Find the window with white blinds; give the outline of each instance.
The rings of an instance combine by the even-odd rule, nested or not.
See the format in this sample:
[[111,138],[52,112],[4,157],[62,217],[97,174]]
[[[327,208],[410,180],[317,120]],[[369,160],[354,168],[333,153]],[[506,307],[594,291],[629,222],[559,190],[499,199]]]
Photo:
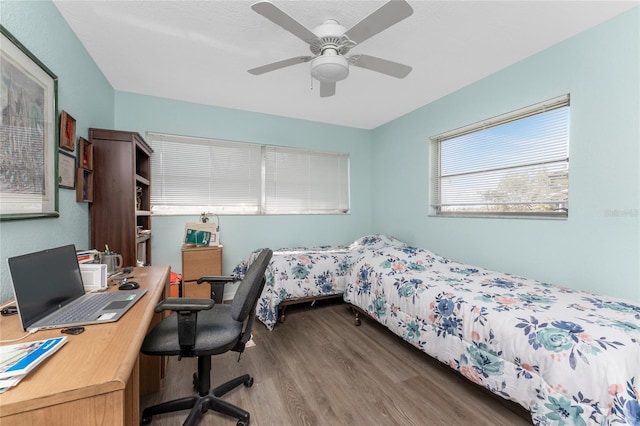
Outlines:
[[439,135],[431,138],[433,177],[431,205],[436,216],[507,216],[530,217],[568,217],[569,177],[569,121],[570,115],[569,94]]
[[349,212],[349,154],[337,154],[265,145],[153,133],[147,133],[147,139],[153,148],[151,197],[152,213],[163,215],[188,215],[206,212],[217,214],[312,214],[345,213]]
[[349,209],[349,167],[348,156],[343,154],[327,153],[274,146],[265,146],[265,210],[270,213],[347,213]]

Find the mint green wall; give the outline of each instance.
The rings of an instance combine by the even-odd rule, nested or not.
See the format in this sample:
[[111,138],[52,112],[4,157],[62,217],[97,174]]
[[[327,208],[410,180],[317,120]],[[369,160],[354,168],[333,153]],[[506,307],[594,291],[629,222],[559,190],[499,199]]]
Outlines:
[[[77,135],[87,137],[87,129],[92,126],[111,127],[114,121],[114,91],[57,10],[51,1],[2,1],[0,3],[0,23],[43,63],[58,76],[58,111],[65,110],[76,119]],[[59,189],[59,218],[53,218],[0,222],[0,302],[12,297],[9,273],[6,258],[47,248],[73,243],[78,247],[85,248],[89,246],[89,233],[88,204],[75,202],[75,190]]]
[[[640,29],[640,7],[635,9],[402,117],[374,131],[373,170],[373,228],[454,259],[553,283],[640,301]],[[527,220],[443,218],[429,217],[429,137],[468,124],[560,95],[571,93],[570,184],[570,210],[568,220]]]
[[[220,220],[221,230],[220,240],[224,246],[223,261],[223,273],[230,273],[233,267],[253,250],[262,247],[276,248],[306,245],[344,244],[370,232],[371,132],[364,130],[236,110],[201,105],[127,93],[116,92],[116,128],[136,131],[143,135],[148,131],[267,144],[289,146],[350,154],[351,200],[351,214],[345,215],[222,216]],[[155,216],[152,220],[152,256],[154,264],[168,264],[176,271],[181,271],[180,248],[186,222],[199,220],[197,216]]]
[[[221,218],[221,238],[225,248],[224,273],[253,248],[345,243],[370,232],[386,233],[455,259],[563,285],[640,300],[640,120],[640,41],[638,8],[370,132],[363,130],[174,101],[114,91],[50,1],[0,1],[0,22],[59,77],[59,109],[68,111],[77,121],[77,134],[86,136],[88,127],[116,128],[141,132],[155,131],[351,153],[352,214],[337,216],[225,216]],[[572,96],[570,217],[567,221],[428,218],[428,140],[429,136],[567,92]],[[0,302],[12,296],[6,261],[7,257],[68,243],[84,247],[89,245],[89,217],[87,204],[75,203],[75,191],[60,189],[60,218],[0,222]],[[180,268],[179,248],[185,222],[197,217],[153,217],[153,239],[154,263]]]

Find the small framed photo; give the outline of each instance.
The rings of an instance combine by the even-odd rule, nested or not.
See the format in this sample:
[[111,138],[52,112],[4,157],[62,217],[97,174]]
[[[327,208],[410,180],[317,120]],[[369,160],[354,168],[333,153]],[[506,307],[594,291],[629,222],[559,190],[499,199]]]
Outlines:
[[60,188],[75,189],[76,161],[74,156],[63,151],[59,151],[58,160],[58,185]]
[[88,170],[93,170],[93,146],[91,142],[80,136],[78,140],[79,148],[79,167],[82,167]]
[[59,146],[64,149],[74,152],[76,143],[76,120],[70,115],[66,111],[62,111],[60,117],[60,127]]

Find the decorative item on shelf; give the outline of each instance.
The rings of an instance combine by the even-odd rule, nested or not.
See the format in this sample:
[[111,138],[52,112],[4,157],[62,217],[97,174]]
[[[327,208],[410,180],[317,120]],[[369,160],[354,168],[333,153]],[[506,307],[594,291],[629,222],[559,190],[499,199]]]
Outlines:
[[140,237],[145,237],[151,235],[151,230],[140,229],[139,231],[138,229],[137,235]]
[[[203,223],[209,223],[210,219],[209,216],[214,214],[206,212],[202,212],[200,215],[200,222]],[[217,220],[215,224],[215,232],[219,232],[220,230],[219,226],[220,220],[218,215],[216,213],[215,217],[216,215]]]
[[78,141],[79,143],[79,166],[88,170],[93,170],[93,146],[91,142],[81,136]]
[[60,115],[60,127],[59,146],[63,148],[73,152],[75,151],[76,137],[76,120],[70,115],[65,111],[62,111]]
[[142,210],[142,187],[138,186],[136,186],[136,210]]
[[77,168],[76,202],[93,202],[93,171],[82,168]]

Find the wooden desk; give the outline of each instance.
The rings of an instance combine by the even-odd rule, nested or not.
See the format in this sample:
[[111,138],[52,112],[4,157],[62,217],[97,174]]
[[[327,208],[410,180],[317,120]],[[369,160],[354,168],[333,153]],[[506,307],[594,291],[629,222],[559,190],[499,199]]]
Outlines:
[[[148,291],[118,322],[86,326],[83,334],[69,335],[67,343],[56,353],[27,375],[19,384],[0,395],[0,425],[107,425],[139,425],[140,417],[139,396],[141,392],[151,392],[159,390],[164,371],[164,363],[161,357],[147,357],[138,353],[148,329],[160,320],[160,315],[154,313],[154,307],[169,292],[169,267],[152,266],[134,269],[131,275]],[[13,339],[24,334],[17,315],[0,319],[0,333],[3,340]],[[61,335],[59,329],[40,331],[20,341],[40,340]],[[114,285],[108,291],[118,291]]]

